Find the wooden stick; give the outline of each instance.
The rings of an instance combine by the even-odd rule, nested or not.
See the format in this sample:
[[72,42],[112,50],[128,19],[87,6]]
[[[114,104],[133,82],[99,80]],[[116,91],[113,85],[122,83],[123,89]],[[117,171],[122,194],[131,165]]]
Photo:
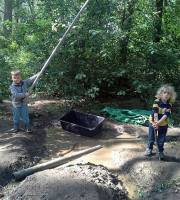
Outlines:
[[159,155],[158,148],[158,137],[157,139],[158,135],[158,129],[154,127],[154,135],[155,139],[156,151],[158,155],[158,159],[161,160]]
[[103,146],[99,145],[88,149],[80,151],[81,152],[76,153],[76,154],[61,158],[58,158],[51,161],[49,161],[45,163],[40,164],[29,168],[18,171],[13,174],[16,180],[19,180],[25,178],[27,176],[39,171],[42,171],[48,169],[54,168],[63,164],[67,163],[84,155],[88,154],[97,150],[101,149],[102,147]]
[[62,38],[60,38],[58,43],[47,60],[42,68],[40,72],[34,81],[30,89],[30,93],[31,93],[40,77],[48,65],[55,54],[60,45],[62,44],[65,39],[66,36],[73,26],[78,18],[89,2],[91,0],[87,0],[82,7],[72,22],[64,34]]

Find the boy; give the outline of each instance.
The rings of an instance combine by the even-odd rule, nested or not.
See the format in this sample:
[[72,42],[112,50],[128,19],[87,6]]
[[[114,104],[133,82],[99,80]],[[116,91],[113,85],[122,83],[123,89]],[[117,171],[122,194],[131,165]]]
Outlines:
[[173,103],[174,103],[176,98],[176,92],[175,92],[173,87],[167,84],[162,86],[158,89],[156,96],[155,95],[156,99],[153,105],[152,114],[150,117],[149,129],[148,134],[148,141],[147,148],[145,152],[145,156],[149,156],[152,155],[153,146],[155,141],[155,128],[158,132],[157,139],[157,143],[159,154],[159,159],[162,160],[164,159],[164,144],[166,139],[166,135],[168,128],[168,124],[169,120],[168,119],[171,113],[172,102]]
[[21,118],[24,123],[25,127],[25,131],[28,133],[32,132],[30,128],[29,114],[28,110],[27,101],[28,96],[29,98],[28,88],[33,82],[36,78],[39,73],[31,77],[26,80],[22,80],[21,77],[21,73],[19,70],[15,70],[11,72],[12,83],[10,87],[11,96],[12,102],[12,106],[13,118],[14,128],[10,130],[12,131],[10,132],[17,133],[19,130],[19,126],[20,120]]

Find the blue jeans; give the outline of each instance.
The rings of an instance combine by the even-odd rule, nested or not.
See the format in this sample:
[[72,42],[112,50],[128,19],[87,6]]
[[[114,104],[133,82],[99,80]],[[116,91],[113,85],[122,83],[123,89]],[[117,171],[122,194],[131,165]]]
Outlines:
[[24,123],[26,129],[30,128],[30,125],[29,114],[27,105],[23,105],[20,107],[13,107],[12,112],[13,110],[13,115],[14,129],[19,129],[20,120],[22,120]]
[[[158,128],[157,143],[158,148],[159,152],[163,152],[164,150],[164,144],[166,139],[166,135],[168,127],[169,126],[159,126]],[[154,126],[153,128],[152,124],[149,124],[148,140],[148,143],[147,148],[152,150],[153,149],[154,141],[155,143]]]

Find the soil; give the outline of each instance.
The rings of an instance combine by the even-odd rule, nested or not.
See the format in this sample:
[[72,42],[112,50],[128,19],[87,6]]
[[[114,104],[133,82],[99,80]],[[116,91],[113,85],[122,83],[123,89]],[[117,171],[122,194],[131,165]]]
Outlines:
[[105,168],[102,166],[97,166],[90,164],[85,165],[75,165],[57,169],[59,168],[44,171],[35,174],[26,178],[13,192],[10,196],[10,200],[15,200],[19,198],[24,200],[25,199],[43,199],[52,200],[56,199],[77,200],[83,199],[82,200],[127,200],[126,192],[123,188],[119,180],[114,176]]
[[[126,198],[127,195],[129,199],[143,199],[156,200],[165,199],[169,200],[180,199],[180,153],[179,149],[180,145],[180,128],[170,128],[168,132],[167,141],[165,145],[165,152],[166,156],[165,161],[159,161],[156,152],[156,147],[154,150],[154,155],[149,158],[144,157],[144,151],[146,147],[147,131],[147,127],[121,124],[110,120],[106,120],[103,126],[101,133],[96,136],[91,138],[82,136],[64,131],[61,127],[59,119],[63,113],[61,109],[62,101],[54,101],[47,100],[43,101],[37,101],[30,105],[30,113],[33,129],[33,134],[28,134],[21,132],[17,134],[8,133],[8,130],[12,127],[12,123],[9,103],[6,102],[0,105],[0,164],[0,183],[1,187],[0,194],[1,199],[58,199],[70,199],[74,200],[79,199],[101,199],[105,200],[105,196],[109,194],[109,186],[106,180],[111,180],[113,176],[118,183],[112,186],[112,193],[110,197],[114,200],[113,195],[118,193],[119,199]],[[37,173],[28,177],[22,182],[15,182],[12,173],[20,169],[35,165],[37,163],[42,163],[55,158],[70,155],[76,152],[99,144],[103,145],[103,148],[88,155],[84,156],[58,168]],[[26,196],[34,191],[41,194],[41,198],[37,197],[30,198]],[[100,177],[102,184],[99,191],[96,181],[96,177]],[[76,191],[88,191],[81,198],[78,195],[83,193]],[[61,179],[72,179],[66,184]],[[56,182],[61,186],[63,190],[58,189]],[[93,180],[94,172],[99,173]],[[94,193],[94,197],[88,196],[90,193]],[[64,197],[57,198],[61,193]],[[83,184],[84,190],[80,190]],[[105,188],[103,194],[101,188]],[[87,176],[88,172],[92,177]],[[105,195],[103,198],[99,195]],[[68,192],[61,192],[68,190]],[[66,189],[71,188],[72,190]]]

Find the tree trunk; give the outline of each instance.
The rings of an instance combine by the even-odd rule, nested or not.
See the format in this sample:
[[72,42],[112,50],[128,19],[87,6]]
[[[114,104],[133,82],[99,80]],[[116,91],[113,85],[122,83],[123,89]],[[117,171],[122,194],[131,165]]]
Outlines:
[[[122,22],[121,26],[123,33],[124,31],[124,36],[121,40],[120,42],[121,48],[120,52],[121,62],[124,65],[128,64],[127,63],[128,48],[129,40],[129,34],[131,30],[132,26],[132,16],[134,12],[135,5],[137,1],[138,0],[131,0],[127,2],[125,1],[123,2],[124,6],[122,17]],[[127,3],[127,7],[126,9],[126,5]]]
[[19,23],[20,22],[19,13],[20,10],[22,5],[22,1],[18,0],[16,0],[15,3],[13,10],[14,12],[14,19],[16,23]]
[[11,34],[12,30],[12,23],[11,25],[12,20],[12,16],[13,4],[13,0],[4,0],[4,21],[5,23],[7,22],[11,22],[7,24],[5,24],[4,23],[4,27],[3,27],[5,35],[7,35]]
[[158,43],[158,41],[159,43],[162,35],[162,22],[163,10],[164,0],[156,0],[156,7],[157,13],[157,17],[155,21],[155,27],[154,38],[154,42]]
[[[164,0],[156,0],[155,4],[156,8],[156,17],[154,22],[155,26],[154,24],[153,42],[155,43],[159,43],[161,39],[162,35],[162,20],[163,14]],[[155,68],[156,68],[158,61],[159,56],[158,55],[157,53],[152,53],[154,54],[150,55],[150,68],[154,69]]]
[[27,2],[29,6],[30,11],[32,19],[36,18],[35,17],[34,6],[34,0],[28,0]]

